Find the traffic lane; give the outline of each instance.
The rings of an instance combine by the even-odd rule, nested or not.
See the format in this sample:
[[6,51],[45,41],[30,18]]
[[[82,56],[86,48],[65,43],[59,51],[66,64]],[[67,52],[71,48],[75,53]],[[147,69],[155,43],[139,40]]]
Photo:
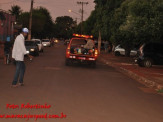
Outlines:
[[[51,109],[45,110],[31,110],[33,111],[25,110],[20,112],[23,113],[29,112],[35,114],[43,113],[47,112],[49,114],[59,113],[63,112],[67,114],[67,118],[62,120],[57,120],[55,121],[71,122],[75,121],[82,122],[98,122],[100,121],[105,122],[112,121],[110,122],[129,121],[142,122],[151,121],[160,122],[163,120],[162,115],[162,106],[163,100],[161,96],[153,94],[148,94],[143,92],[138,89],[138,87],[142,87],[142,85],[138,83],[118,72],[112,68],[97,62],[97,68],[95,69],[88,67],[78,66],[74,66],[66,67],[64,64],[64,55],[63,55],[65,51],[63,46],[53,48],[47,48],[44,54],[39,57],[34,59],[32,63],[27,62],[27,70],[25,78],[25,82],[26,86],[15,89],[7,88],[3,88],[1,105],[3,112],[10,112],[9,110],[5,109],[4,106],[7,103],[20,104],[29,102],[32,104],[42,104],[47,103],[52,105]],[[41,119],[38,121],[44,122],[45,120]],[[14,113],[21,111],[17,111],[10,111]],[[49,119],[48,121],[50,122],[53,120]]]

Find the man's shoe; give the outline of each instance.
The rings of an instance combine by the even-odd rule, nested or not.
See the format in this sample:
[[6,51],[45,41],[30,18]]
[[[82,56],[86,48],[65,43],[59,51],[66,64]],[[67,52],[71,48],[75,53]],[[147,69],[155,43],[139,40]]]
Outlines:
[[19,86],[24,86],[24,83],[19,83]]

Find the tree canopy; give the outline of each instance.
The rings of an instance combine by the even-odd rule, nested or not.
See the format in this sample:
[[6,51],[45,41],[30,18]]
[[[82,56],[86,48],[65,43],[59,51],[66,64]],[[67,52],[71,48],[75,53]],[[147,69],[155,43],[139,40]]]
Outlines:
[[[37,7],[39,8],[34,8],[32,12],[32,37],[35,38],[50,38],[54,37],[63,38],[70,38],[72,35],[74,29],[76,25],[76,23],[72,18],[68,16],[65,16],[57,17],[54,23],[53,21],[49,11],[46,8],[42,7]],[[22,12],[21,8],[20,7],[16,5],[17,6],[12,6],[11,10],[9,10],[12,14],[17,16],[17,19],[18,23],[22,24],[23,27],[28,27],[29,25],[29,19],[30,13],[28,12]]]
[[[49,12],[46,8],[41,7],[33,9],[32,20],[32,37],[39,38],[44,38],[49,37],[47,38],[53,37],[53,24],[54,24],[51,16]],[[19,17],[19,22],[23,24],[23,27],[28,27],[29,25],[29,12],[23,12]]]
[[60,38],[65,38],[66,39],[71,37],[73,32],[74,26],[75,28],[76,23],[71,17],[67,16],[60,16],[62,17],[57,17],[55,21],[55,26],[54,24],[55,28],[54,27],[55,31],[55,35]]
[[162,42],[163,40],[163,0],[95,0],[95,5],[96,3],[95,9],[91,14],[89,18],[86,21],[84,25],[85,25],[85,30],[84,30],[86,33],[95,35],[95,37],[98,37],[98,32],[101,31],[101,33],[102,39],[110,41],[114,44],[119,44],[123,45],[126,49],[130,51],[130,49],[136,45],[139,45],[148,42]]
[[21,8],[19,7],[21,6],[15,5],[11,6],[11,9],[8,11],[13,15],[15,15],[16,19],[17,20],[19,16],[22,12]]
[[[87,20],[82,23],[78,24],[69,16],[62,16],[56,18],[55,22],[53,22],[52,18],[49,11],[45,8],[41,7],[33,9],[32,36],[38,38],[55,37],[70,38],[74,31],[80,34],[81,30],[81,24],[83,29],[84,34],[94,35],[95,38],[98,38],[98,34],[100,30],[103,41],[104,40],[107,40],[111,42],[115,45],[120,44],[124,46],[127,51],[125,52],[129,52],[132,47],[148,42],[162,42],[163,40],[163,0],[94,0],[95,4],[95,10],[93,10]],[[10,12],[17,16],[19,22],[23,24],[24,27],[28,27],[29,21],[29,12],[23,12],[19,6],[12,6]]]

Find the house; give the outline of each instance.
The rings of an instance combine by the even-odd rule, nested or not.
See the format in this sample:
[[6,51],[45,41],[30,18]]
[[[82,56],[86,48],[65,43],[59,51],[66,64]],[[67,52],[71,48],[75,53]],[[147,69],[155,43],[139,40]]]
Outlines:
[[3,52],[4,48],[4,41],[12,41],[14,38],[14,25],[16,21],[15,16],[12,15],[8,12],[1,9],[0,10],[0,58],[2,58],[4,54],[4,50]]
[[15,16],[12,15],[8,12],[1,9],[0,10],[0,41],[6,41],[8,39],[9,40],[13,40],[14,38],[14,25],[16,21]]

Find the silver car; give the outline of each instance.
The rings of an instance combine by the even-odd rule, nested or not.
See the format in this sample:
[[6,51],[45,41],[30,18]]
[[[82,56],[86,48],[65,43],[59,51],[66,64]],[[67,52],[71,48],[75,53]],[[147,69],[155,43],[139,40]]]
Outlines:
[[51,45],[51,43],[49,39],[42,39],[42,43],[44,47],[50,47]]
[[32,41],[36,41],[37,44],[40,52],[43,52],[44,51],[44,47],[41,40],[39,39],[32,39]]
[[[125,50],[121,45],[117,45],[115,48],[114,52],[115,54],[115,56],[125,55]],[[137,51],[138,50],[135,49],[131,50],[130,55],[131,56],[136,56],[137,55]]]

